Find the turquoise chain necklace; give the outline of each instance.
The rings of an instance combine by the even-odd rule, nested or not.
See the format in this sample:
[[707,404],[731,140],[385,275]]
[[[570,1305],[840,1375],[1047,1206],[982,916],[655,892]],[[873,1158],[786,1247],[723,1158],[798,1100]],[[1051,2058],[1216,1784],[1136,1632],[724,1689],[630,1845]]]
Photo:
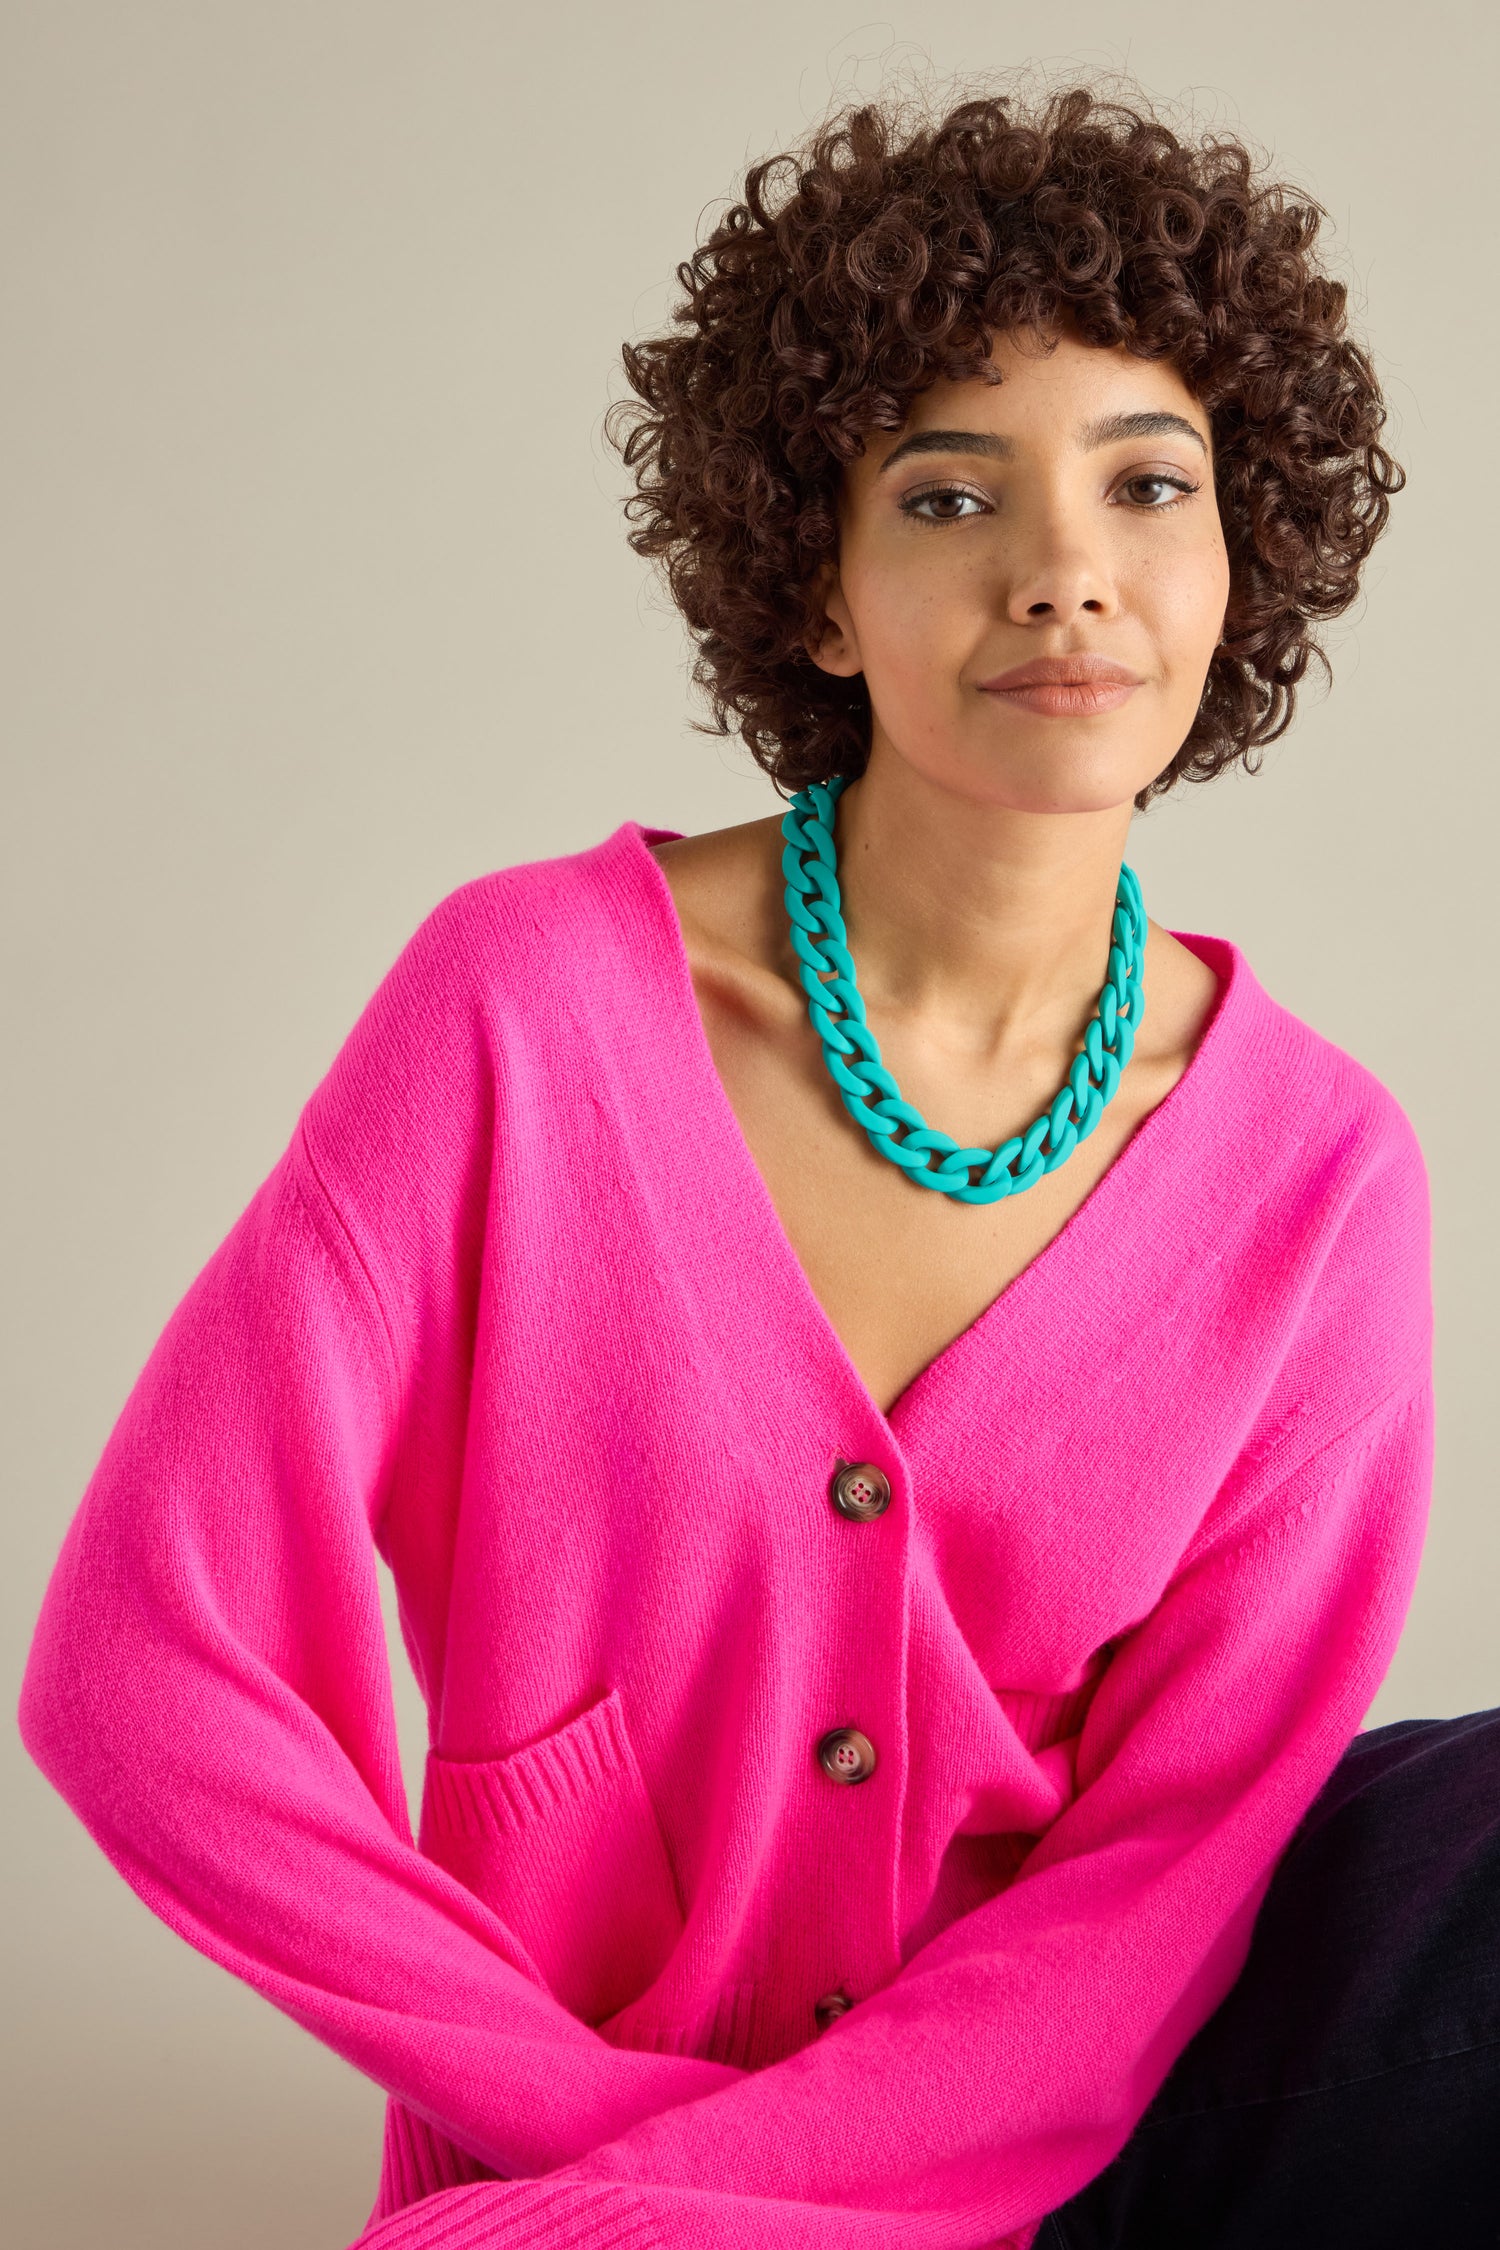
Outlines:
[[846,1109],[882,1154],[903,1169],[909,1179],[968,1204],[988,1204],[1023,1191],[1060,1166],[1095,1127],[1130,1059],[1143,1011],[1143,966],[1147,927],[1138,881],[1130,866],[1122,864],[1117,888],[1107,978],[1080,1051],[1058,1096],[1026,1131],[994,1149],[962,1147],[903,1100],[867,1024],[842,916],[833,827],[834,807],[848,776],[799,791],[782,822],[785,901],[813,1025]]

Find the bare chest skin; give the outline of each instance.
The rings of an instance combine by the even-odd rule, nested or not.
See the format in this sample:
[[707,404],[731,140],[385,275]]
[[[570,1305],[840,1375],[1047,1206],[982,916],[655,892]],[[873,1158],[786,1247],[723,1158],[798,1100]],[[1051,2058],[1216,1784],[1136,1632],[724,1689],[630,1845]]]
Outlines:
[[[811,1026],[786,930],[779,875],[779,821],[772,819],[652,847],[677,906],[699,1009],[713,1062],[788,1241],[831,1325],[876,1404],[887,1414],[912,1381],[985,1310],[1064,1228],[1143,1121],[1182,1077],[1218,999],[1218,980],[1206,965],[1153,922],[1147,940],[1143,1032],[1118,1091],[1093,1133],[1064,1164],[1023,1194],[991,1206],[967,1206],[913,1184],[875,1150],[844,1109]],[[1041,1035],[1027,1048],[1001,1057],[974,1051],[959,1034],[910,1025],[870,1004],[886,1067],[929,1123],[969,1145],[992,1146],[1029,1125],[1060,1089],[1083,1021]]]

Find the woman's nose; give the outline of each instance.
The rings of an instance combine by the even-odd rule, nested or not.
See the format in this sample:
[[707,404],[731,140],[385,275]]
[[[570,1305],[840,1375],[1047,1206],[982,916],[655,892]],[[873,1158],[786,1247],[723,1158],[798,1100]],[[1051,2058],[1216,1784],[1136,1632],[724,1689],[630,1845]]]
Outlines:
[[1069,623],[1080,616],[1104,617],[1115,613],[1117,596],[1108,560],[1077,526],[1056,520],[1037,526],[1033,537],[1013,553],[1005,608],[1012,623]]

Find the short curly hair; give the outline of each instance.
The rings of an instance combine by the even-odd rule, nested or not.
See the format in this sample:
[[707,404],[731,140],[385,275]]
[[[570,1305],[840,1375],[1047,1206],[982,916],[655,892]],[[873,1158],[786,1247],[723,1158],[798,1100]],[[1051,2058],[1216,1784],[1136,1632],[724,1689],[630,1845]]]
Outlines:
[[1170,360],[1210,419],[1232,593],[1194,726],[1168,765],[1134,800],[1140,808],[1181,780],[1206,781],[1284,733],[1310,662],[1330,670],[1313,628],[1345,611],[1405,474],[1380,442],[1386,411],[1368,354],[1346,333],[1347,289],[1315,257],[1322,207],[1259,173],[1244,144],[1222,131],[1185,139],[1144,110],[1080,85],[1025,101],[1008,92],[961,100],[934,122],[891,100],[845,108],[795,147],[749,168],[743,191],[676,274],[684,293],[666,333],[622,349],[632,397],[611,406],[605,428],[633,474],[630,546],[659,563],[697,646],[693,675],[712,703],[711,733],[738,731],[781,793],[865,769],[871,710],[864,681],[825,675],[803,647],[820,622],[815,576],[837,554],[839,479],[869,432],[901,429],[914,397],[938,378],[1000,380],[988,353],[994,335],[1069,325],[1082,342]]

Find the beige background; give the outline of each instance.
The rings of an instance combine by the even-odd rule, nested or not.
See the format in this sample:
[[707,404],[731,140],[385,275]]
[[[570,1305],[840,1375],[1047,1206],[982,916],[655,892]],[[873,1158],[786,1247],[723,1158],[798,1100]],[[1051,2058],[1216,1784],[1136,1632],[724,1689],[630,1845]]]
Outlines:
[[[744,162],[894,67],[1127,66],[1151,92],[1248,131],[1330,208],[1411,475],[1359,612],[1333,634],[1337,680],[1255,779],[1189,793],[1137,821],[1131,855],[1158,920],[1235,937],[1275,995],[1374,1069],[1403,1101],[1425,1145],[1434,1187],[1441,1421],[1436,1512],[1402,1649],[1369,1718],[1453,1714],[1500,1701],[1492,1379],[1496,1342],[1494,597],[1494,10],[1450,1],[1074,4],[1064,47],[1036,48],[1038,11],[1007,0],[932,0],[867,18],[826,0],[514,7],[474,0],[13,1],[0,7],[3,365],[8,1151],[6,1679],[11,1711],[44,1579],[112,1421],[168,1312],[284,1146],[300,1106],[403,940],[445,891],[484,869],[592,843],[629,816],[691,832],[778,809],[744,754],[689,733],[682,636],[621,537],[618,470],[599,433],[621,339],[662,319],[674,265]],[[375,2192],[380,2092],[150,1916],[27,1760],[7,1730],[7,2239],[18,2249],[341,2250]],[[414,1775],[423,1718],[395,1643],[403,1738]]]

